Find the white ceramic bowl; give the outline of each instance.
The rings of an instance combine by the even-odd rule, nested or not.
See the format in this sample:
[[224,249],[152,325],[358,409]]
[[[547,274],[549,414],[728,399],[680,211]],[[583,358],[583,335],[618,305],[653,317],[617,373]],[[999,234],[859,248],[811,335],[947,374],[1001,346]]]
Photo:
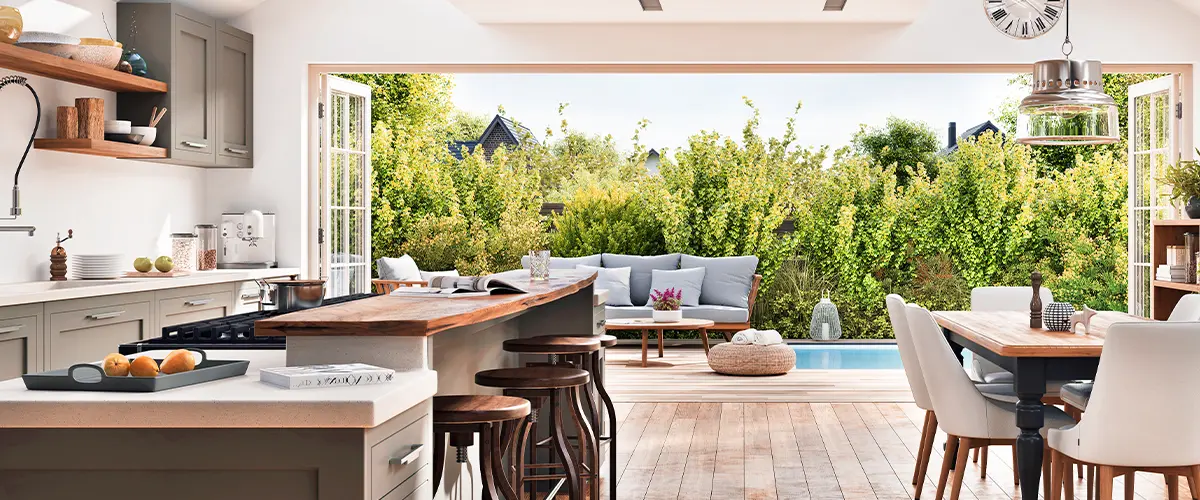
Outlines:
[[131,134],[131,121],[125,120],[106,120],[104,130],[106,134]]
[[131,128],[131,135],[142,135],[143,137],[139,144],[141,145],[148,146],[153,145],[156,139],[157,127],[139,126],[135,126]]
[[90,45],[82,45],[77,48],[76,54],[71,58],[75,60],[107,69],[115,69],[121,60],[123,49],[119,47],[112,46]]
[[18,43],[34,43],[51,44],[74,45],[80,45],[81,41],[79,38],[51,32],[31,31],[24,31],[18,41]]
[[78,54],[80,46],[69,44],[51,43],[29,42],[19,42],[15,45],[19,47],[25,48],[59,57],[68,59],[72,58]]

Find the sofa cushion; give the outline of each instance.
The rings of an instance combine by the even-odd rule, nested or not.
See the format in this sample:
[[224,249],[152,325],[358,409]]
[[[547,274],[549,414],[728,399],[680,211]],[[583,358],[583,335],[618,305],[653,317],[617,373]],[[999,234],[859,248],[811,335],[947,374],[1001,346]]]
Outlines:
[[[588,256],[571,258],[563,257],[550,257],[550,269],[576,269],[576,265],[586,265],[596,267],[601,267],[601,253]],[[530,261],[529,256],[521,256],[521,267],[528,270],[530,266]]]
[[[682,292],[682,306],[698,306],[705,272],[705,268],[691,268],[689,269],[670,270],[652,269],[651,274],[651,296],[656,291],[661,292],[673,288]],[[649,302],[647,305],[652,306]]]
[[756,256],[723,257],[711,258],[683,255],[681,259],[681,267],[685,268],[702,267],[706,268],[700,299],[700,305],[720,305],[744,308],[749,308],[749,295],[759,260]]
[[604,268],[623,267],[631,267],[630,284],[630,294],[632,303],[639,306],[646,305],[648,301],[652,278],[651,272],[655,269],[668,270],[679,270],[680,254],[671,254],[656,256],[639,256],[604,253],[602,257],[602,264]]
[[385,280],[414,281],[418,281],[422,280],[421,274],[417,265],[410,255],[406,254],[399,258],[381,258],[377,260],[378,271],[380,279]]
[[456,277],[460,276],[459,272],[455,269],[456,270],[442,271],[420,271],[421,281],[431,282],[433,278],[440,276],[447,276]]
[[[709,320],[718,323],[745,323],[749,321],[749,313],[748,309],[725,306],[703,305],[699,306],[682,308],[684,318]],[[648,306],[618,307],[607,306],[605,310],[606,319],[627,319],[648,318],[652,317],[653,307]]]
[[605,304],[612,306],[631,306],[629,281],[631,269],[627,267],[619,268],[604,268],[580,264],[575,269],[596,273],[597,277],[593,288],[609,291]]

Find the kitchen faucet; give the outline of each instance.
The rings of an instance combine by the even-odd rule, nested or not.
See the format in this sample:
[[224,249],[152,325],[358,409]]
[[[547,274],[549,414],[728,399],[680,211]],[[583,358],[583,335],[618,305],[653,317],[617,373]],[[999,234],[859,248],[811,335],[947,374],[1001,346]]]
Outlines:
[[[41,109],[40,98],[24,76],[11,75],[0,79],[0,90],[9,85],[13,84],[22,85],[29,89],[35,100],[36,113],[35,124],[27,145],[15,172],[12,193],[12,204],[8,216],[0,216],[0,220],[16,220],[22,213],[20,202],[19,177],[30,150],[33,145],[35,136],[40,125],[41,115]],[[0,232],[27,232],[32,237],[36,229],[31,226],[14,226],[12,227],[0,227]]]

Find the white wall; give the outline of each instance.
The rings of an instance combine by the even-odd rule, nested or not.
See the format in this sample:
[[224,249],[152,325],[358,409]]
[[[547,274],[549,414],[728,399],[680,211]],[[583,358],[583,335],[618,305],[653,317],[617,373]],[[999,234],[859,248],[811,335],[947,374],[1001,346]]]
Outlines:
[[[0,233],[0,283],[49,279],[49,254],[54,245],[55,233],[75,229],[76,238],[64,245],[69,253],[124,253],[132,263],[133,257],[160,252],[158,242],[172,231],[191,231],[193,225],[204,220],[205,177],[202,169],[120,160],[46,151],[32,150],[20,178],[24,215],[16,221],[0,221],[0,225],[34,225],[38,229],[34,237],[19,233]],[[8,216],[12,176],[32,129],[35,113],[32,97],[24,87],[9,86],[0,92],[0,201],[0,216]],[[57,105],[72,105],[76,97],[100,97],[106,99],[106,114],[114,118],[116,94],[31,76],[30,82],[41,97],[43,117],[38,137],[54,137],[56,133],[55,116]],[[104,12],[114,30],[115,4],[112,0],[64,0],[89,11],[92,15],[67,33],[77,36],[106,37],[99,12]],[[0,69],[0,77],[15,73]]]
[[[254,207],[279,213],[280,265],[294,266],[307,263],[307,65],[317,63],[505,63],[558,62],[680,62],[1029,63],[1058,56],[1063,27],[1036,41],[1015,41],[995,32],[986,22],[979,0],[930,0],[927,10],[911,25],[525,25],[478,25],[444,0],[268,0],[234,23],[255,35],[256,168],[252,171],[208,171],[209,212]],[[1200,58],[1200,35],[1195,28],[1197,16],[1169,0],[1094,0],[1076,3],[1072,23],[1077,58],[1100,59],[1107,63],[1159,62],[1192,64]]]

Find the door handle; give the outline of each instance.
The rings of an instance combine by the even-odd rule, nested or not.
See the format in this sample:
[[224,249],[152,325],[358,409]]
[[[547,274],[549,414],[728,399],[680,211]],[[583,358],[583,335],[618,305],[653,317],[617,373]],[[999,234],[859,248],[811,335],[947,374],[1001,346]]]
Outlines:
[[423,449],[423,444],[416,445],[412,445],[410,452],[401,457],[394,457],[389,460],[389,465],[393,465],[406,466],[416,461]]
[[249,153],[249,151],[244,149],[231,148],[227,147],[225,151],[230,153],[242,155],[245,155]]
[[197,149],[202,149],[209,148],[207,144],[189,141],[183,141],[181,144],[184,146]]
[[241,300],[246,301],[260,301],[262,298],[261,294],[241,294]]
[[208,298],[206,299],[200,299],[188,301],[183,304],[186,306],[200,306],[205,305],[211,303],[214,299]]
[[116,318],[126,313],[123,311],[111,311],[113,312],[101,313],[93,314],[85,316],[85,319],[94,320],[103,320]]
[[22,329],[23,325],[12,325],[14,326],[0,327],[0,335],[14,333]]

